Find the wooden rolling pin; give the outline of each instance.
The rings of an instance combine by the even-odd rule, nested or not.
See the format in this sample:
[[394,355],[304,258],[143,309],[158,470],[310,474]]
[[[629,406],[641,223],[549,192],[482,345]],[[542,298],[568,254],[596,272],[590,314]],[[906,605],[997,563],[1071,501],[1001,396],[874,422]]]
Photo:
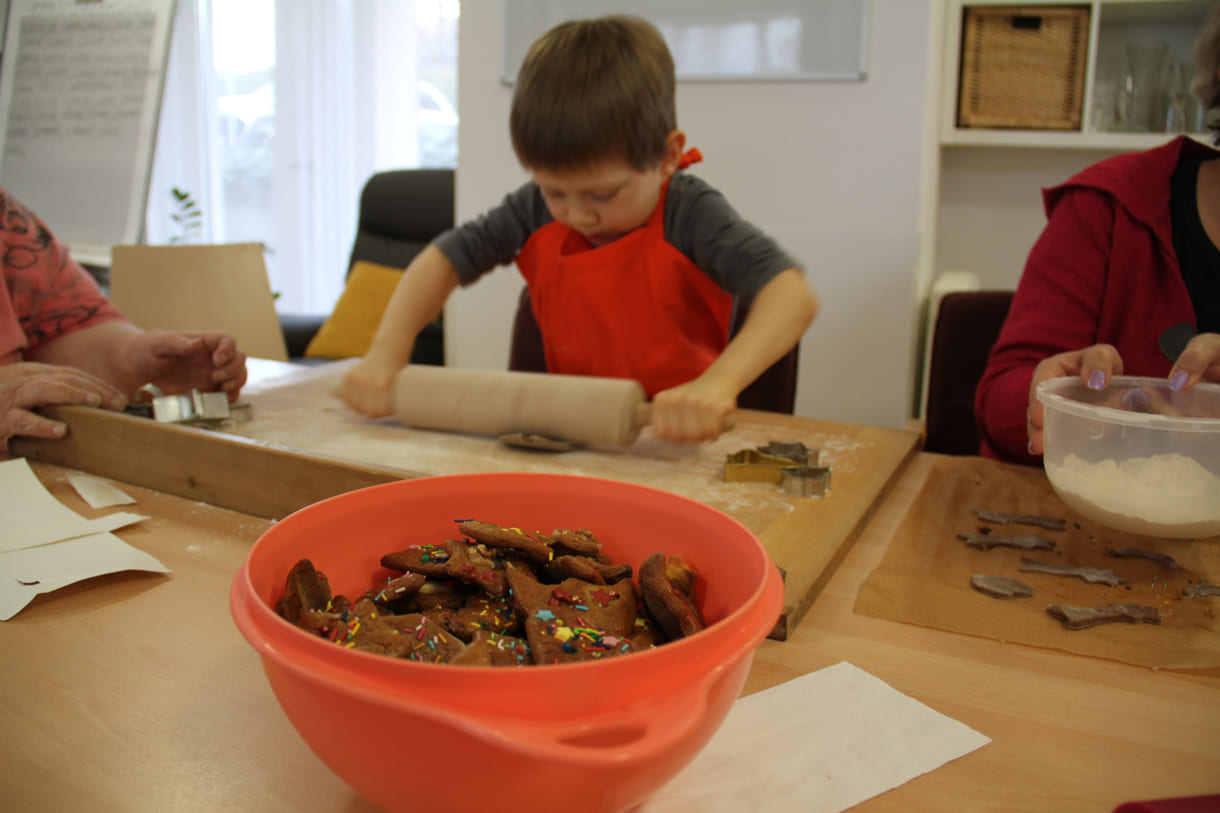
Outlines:
[[650,422],[650,405],[640,384],[634,380],[535,373],[459,369],[427,365],[410,365],[397,373],[392,391],[394,414],[400,422],[410,427],[501,436],[515,434],[537,435],[568,442],[607,446],[627,446],[635,441],[641,428]]

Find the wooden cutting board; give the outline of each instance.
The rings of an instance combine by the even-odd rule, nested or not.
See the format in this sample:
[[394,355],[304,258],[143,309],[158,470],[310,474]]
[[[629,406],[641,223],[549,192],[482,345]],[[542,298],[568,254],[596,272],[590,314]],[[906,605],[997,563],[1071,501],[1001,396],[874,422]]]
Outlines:
[[[397,478],[472,472],[527,471],[593,476],[636,483],[687,496],[731,515],[757,535],[786,577],[784,617],[772,637],[784,638],[808,608],[918,446],[920,436],[915,432],[821,421],[747,410],[740,411],[737,426],[712,444],[680,445],[655,439],[647,429],[632,447],[552,453],[511,448],[490,437],[412,430],[390,419],[370,420],[355,414],[330,393],[350,362],[338,362],[249,388],[242,397],[250,406],[250,419],[215,432],[71,407],[56,412],[74,428],[68,442],[15,441],[13,452],[273,519],[329,495]],[[725,456],[772,442],[798,442],[820,450],[820,463],[831,468],[830,492],[824,497],[796,496],[769,482],[724,482]]]
[[[359,417],[330,393],[350,362],[342,362],[250,390],[245,397],[251,403],[252,419],[232,430],[244,437],[402,471],[405,475],[508,471],[529,471],[594,476],[636,483],[687,496],[734,516],[758,536],[786,575],[785,618],[790,625],[800,618],[863,527],[881,497],[918,448],[919,436],[913,432],[814,420],[754,411],[740,411],[736,427],[713,443],[680,445],[658,440],[646,428],[637,442],[628,448],[584,449],[560,454],[516,449],[489,437],[414,430],[388,419],[373,421]],[[800,442],[820,450],[821,464],[832,467],[830,494],[820,498],[795,496],[770,483],[724,481],[725,456],[744,449],[753,449],[772,441]]]

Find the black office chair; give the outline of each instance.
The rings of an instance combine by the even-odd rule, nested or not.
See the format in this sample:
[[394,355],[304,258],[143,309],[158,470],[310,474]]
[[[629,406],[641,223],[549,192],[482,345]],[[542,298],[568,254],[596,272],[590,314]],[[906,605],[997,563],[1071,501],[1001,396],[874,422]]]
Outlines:
[[926,437],[924,447],[926,451],[957,455],[977,455],[980,447],[980,438],[974,412],[974,398],[991,350],[998,337],[1011,305],[1014,292],[1006,290],[960,291],[946,294],[941,300],[933,329],[925,415]]
[[[738,396],[738,407],[789,414],[794,413],[798,368],[799,344],[762,374]],[[528,286],[522,290],[514,320],[509,362],[509,369],[514,371],[543,372],[547,370],[541,333],[534,316]],[[735,336],[753,299],[743,296],[736,301],[729,336]]]
[[[454,225],[454,169],[401,169],[378,172],[370,177],[362,190],[357,228],[346,274],[360,259],[395,268],[405,268],[432,240]],[[325,316],[281,315],[280,320],[290,357],[295,361],[302,360],[305,349],[324,321]],[[439,319],[425,327],[415,342],[412,363],[444,364],[443,333]]]

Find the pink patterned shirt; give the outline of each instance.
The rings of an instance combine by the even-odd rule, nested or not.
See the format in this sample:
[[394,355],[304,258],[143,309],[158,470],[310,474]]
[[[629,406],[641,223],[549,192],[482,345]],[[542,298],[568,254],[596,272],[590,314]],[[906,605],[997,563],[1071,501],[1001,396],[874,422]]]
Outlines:
[[124,318],[102,293],[93,279],[69,254],[67,247],[56,239],[40,218],[0,187],[0,268],[4,283],[0,291],[0,365],[22,361],[29,352],[58,337],[82,328]]

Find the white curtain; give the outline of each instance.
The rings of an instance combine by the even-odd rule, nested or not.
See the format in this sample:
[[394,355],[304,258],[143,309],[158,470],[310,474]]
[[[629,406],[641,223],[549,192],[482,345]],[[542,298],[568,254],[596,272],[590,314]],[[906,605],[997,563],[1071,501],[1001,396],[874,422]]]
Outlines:
[[[262,0],[274,4],[274,41],[245,45],[247,49],[267,48],[273,62],[273,111],[249,112],[266,87],[240,93],[221,87],[225,75],[219,67],[213,40],[214,14],[225,0],[178,0],[146,217],[146,240],[150,243],[178,242],[185,238],[172,218],[178,207],[170,192],[175,187],[189,192],[204,215],[199,233],[190,235],[189,242],[263,242],[267,248],[266,261],[278,308],[285,313],[328,313],[341,292],[356,224],[360,189],[374,171],[419,165],[417,0]],[[258,139],[263,130],[273,133],[273,149]],[[247,143],[234,145],[235,126]]]

